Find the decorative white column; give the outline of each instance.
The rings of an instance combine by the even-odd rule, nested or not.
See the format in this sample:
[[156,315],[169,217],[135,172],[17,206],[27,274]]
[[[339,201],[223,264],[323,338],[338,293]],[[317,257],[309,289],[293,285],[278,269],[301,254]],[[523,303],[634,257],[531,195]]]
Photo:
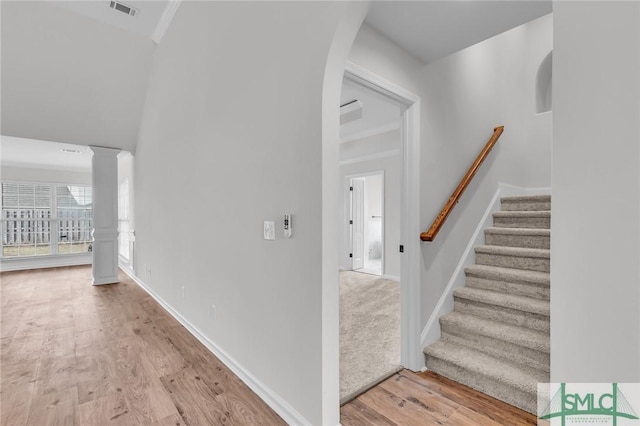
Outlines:
[[93,228],[92,232],[93,240],[93,264],[92,268],[93,276],[92,284],[97,285],[118,283],[118,190],[117,157],[119,149],[90,146],[93,152],[92,165],[92,172]]

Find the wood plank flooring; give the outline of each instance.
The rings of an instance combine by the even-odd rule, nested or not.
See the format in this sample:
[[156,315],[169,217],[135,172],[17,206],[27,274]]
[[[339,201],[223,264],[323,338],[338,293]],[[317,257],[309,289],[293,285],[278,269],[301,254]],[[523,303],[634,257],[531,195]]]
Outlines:
[[341,425],[346,426],[385,425],[403,425],[492,426],[502,425],[507,426],[537,425],[535,416],[432,372],[414,373],[408,370],[403,370],[358,397],[341,408]]
[[121,284],[90,287],[91,267],[73,267],[1,273],[0,393],[1,425],[13,426],[24,425],[173,425],[280,425],[285,423],[238,378],[149,296],[124,274],[120,274]]
[[[9,426],[28,425],[145,425],[164,426],[197,425],[280,425],[285,423],[263,401],[140,288],[121,272],[121,284],[106,286],[90,286],[90,266],[0,273],[1,328],[0,339],[0,424]],[[358,425],[536,425],[534,416],[433,373],[415,373],[403,370],[341,408],[341,422],[343,426]]]

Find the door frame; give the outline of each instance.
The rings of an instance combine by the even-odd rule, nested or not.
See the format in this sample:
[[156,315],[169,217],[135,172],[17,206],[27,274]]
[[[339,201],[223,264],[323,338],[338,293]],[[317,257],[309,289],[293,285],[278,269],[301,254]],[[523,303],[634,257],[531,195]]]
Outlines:
[[[364,265],[364,255],[365,251],[364,247],[365,237],[365,212],[366,201],[365,197],[366,191],[366,179],[359,179],[354,177],[350,181],[350,213],[349,217],[350,231],[350,245],[349,249],[350,253],[349,257],[351,262],[351,271],[357,266],[356,263],[361,267],[357,268],[361,270]],[[361,210],[361,214],[358,219],[362,222],[359,224],[361,233],[360,238],[360,250],[357,254],[354,246],[355,246],[354,230],[356,223],[356,219],[354,213],[354,195],[356,191],[354,180],[360,182],[362,191],[361,198],[362,205],[360,206]]]
[[420,129],[420,97],[409,91],[360,66],[348,61],[345,67],[344,78],[357,84],[364,86],[389,97],[400,103],[406,108],[401,116],[402,166],[401,226],[400,239],[405,250],[401,256],[401,280],[400,284],[401,312],[401,364],[406,368],[416,371],[424,368],[424,358],[420,344],[420,255],[420,245],[419,241],[420,227],[419,181]]
[[[350,184],[353,179],[364,178],[371,176],[380,176],[382,181],[381,194],[382,227],[381,232],[382,255],[381,260],[381,278],[385,277],[385,230],[386,226],[385,193],[385,170],[371,170],[371,171],[346,175],[344,177],[344,197],[343,242],[347,242],[351,252],[353,247],[352,234],[352,229],[349,222],[352,217],[352,203],[351,192],[349,189]],[[348,266],[348,270],[353,271],[353,258],[346,257],[344,264]],[[365,180],[365,203],[366,201],[366,178]]]

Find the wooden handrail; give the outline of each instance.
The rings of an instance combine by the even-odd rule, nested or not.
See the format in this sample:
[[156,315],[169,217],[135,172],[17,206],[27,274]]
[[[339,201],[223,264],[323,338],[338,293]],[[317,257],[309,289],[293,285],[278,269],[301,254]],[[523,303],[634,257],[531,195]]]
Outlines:
[[420,234],[420,240],[429,242],[434,240],[440,229],[455,206],[458,202],[479,168],[492,149],[504,130],[504,126],[495,127],[493,134],[477,157],[448,200],[445,204],[440,212],[433,222],[428,231]]

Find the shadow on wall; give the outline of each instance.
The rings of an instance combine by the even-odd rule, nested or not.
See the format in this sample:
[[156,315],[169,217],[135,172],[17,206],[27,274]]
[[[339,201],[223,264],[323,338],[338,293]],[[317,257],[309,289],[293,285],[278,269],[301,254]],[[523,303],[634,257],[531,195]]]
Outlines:
[[536,113],[541,113],[550,112],[552,108],[552,51],[545,56],[538,69],[536,81]]

